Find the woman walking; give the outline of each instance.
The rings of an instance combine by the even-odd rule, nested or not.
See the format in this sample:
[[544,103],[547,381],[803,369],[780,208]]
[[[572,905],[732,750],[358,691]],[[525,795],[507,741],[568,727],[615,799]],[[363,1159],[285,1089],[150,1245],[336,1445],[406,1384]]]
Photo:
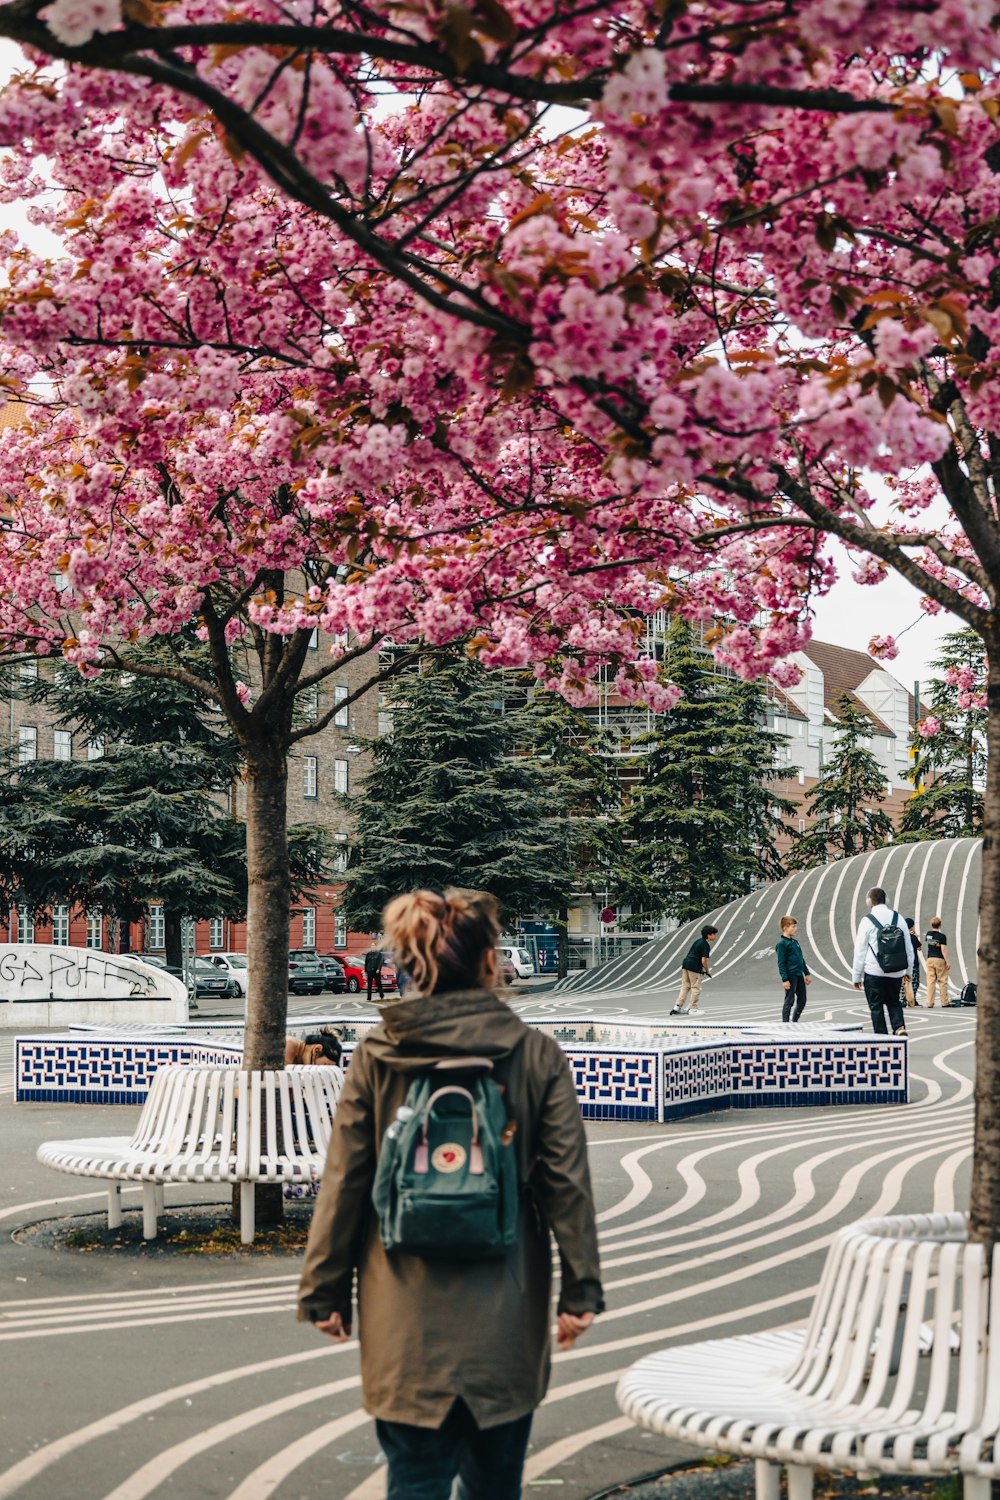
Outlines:
[[[584,1133],[572,1075],[557,1042],[524,1024],[495,994],[499,924],[496,901],[485,893],[423,890],[395,898],[384,910],[384,936],[411,979],[407,998],[385,1008],[379,1024],[358,1043],[344,1084],[306,1252],[298,1315],[338,1342],[348,1339],[353,1325],[352,1287],[356,1271],[363,1396],[388,1462],[388,1500],[447,1500],[458,1475],[460,1500],[518,1500],[533,1411],[546,1394],[550,1364],[552,1234],[562,1263],[556,1339],[562,1349],[571,1346],[603,1307],[594,1213]],[[447,1112],[486,1090],[504,1122],[495,1149],[516,1153],[515,1206],[506,1248],[467,1260],[458,1249],[439,1259],[434,1246],[417,1253],[384,1245],[385,1222],[372,1209],[372,1188],[388,1129],[393,1152],[410,1126],[407,1098],[434,1089],[423,1120],[423,1158],[417,1149],[416,1187],[447,1174],[459,1213],[463,1172],[477,1173],[477,1129],[487,1132],[485,1110],[468,1146],[459,1142],[461,1120]],[[440,1105],[447,1141],[428,1154],[428,1120],[444,1090]]]

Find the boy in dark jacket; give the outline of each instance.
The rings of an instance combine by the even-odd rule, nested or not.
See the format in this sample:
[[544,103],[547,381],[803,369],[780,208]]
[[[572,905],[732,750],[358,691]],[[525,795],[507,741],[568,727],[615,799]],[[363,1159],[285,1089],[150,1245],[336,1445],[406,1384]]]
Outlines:
[[798,1022],[805,1007],[807,998],[806,988],[811,982],[811,976],[796,935],[797,931],[797,918],[788,914],[780,919],[781,936],[776,945],[778,971],[785,991],[783,1003],[782,1022]]

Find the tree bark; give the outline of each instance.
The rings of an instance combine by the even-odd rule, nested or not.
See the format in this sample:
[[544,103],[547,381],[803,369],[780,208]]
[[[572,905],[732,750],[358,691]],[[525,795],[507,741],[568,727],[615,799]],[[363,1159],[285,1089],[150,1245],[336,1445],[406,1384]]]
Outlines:
[[1000,634],[987,642],[987,770],[984,803],[978,975],[974,1146],[971,1194],[970,1237],[986,1246],[989,1254],[1000,1237],[1000,809]]
[[[287,739],[281,732],[264,733],[246,745],[248,907],[247,912],[248,977],[243,1065],[248,1072],[283,1067],[287,1017],[288,961],[291,890],[287,829]],[[283,1190],[280,1184],[258,1184],[256,1191],[256,1220],[263,1225],[280,1222],[283,1215]],[[233,1218],[239,1215],[239,1187],[233,1191]]]

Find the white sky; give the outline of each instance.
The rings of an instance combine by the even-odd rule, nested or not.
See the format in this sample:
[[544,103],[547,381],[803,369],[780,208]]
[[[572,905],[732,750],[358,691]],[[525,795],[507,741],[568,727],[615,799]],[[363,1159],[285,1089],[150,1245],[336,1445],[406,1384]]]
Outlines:
[[[913,587],[893,573],[877,586],[859,586],[850,579],[851,562],[842,551],[838,565],[842,576],[827,597],[814,602],[814,635],[817,639],[864,651],[871,636],[890,634],[899,637],[900,655],[892,662],[885,662],[886,668],[911,691],[915,680],[926,681],[941,636],[962,624],[950,615],[926,616],[919,608],[919,596]],[[55,243],[50,235],[30,225],[16,205],[5,205],[3,212],[3,226],[16,229],[25,242],[41,253],[51,253]],[[23,65],[23,54],[16,44],[0,40],[0,82]]]

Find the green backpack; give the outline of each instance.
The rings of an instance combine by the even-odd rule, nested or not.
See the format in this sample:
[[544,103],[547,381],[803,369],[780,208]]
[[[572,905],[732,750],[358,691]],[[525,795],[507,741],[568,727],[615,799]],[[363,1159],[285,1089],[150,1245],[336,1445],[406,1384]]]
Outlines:
[[410,1085],[406,1100],[385,1135],[379,1157],[372,1194],[384,1248],[432,1259],[471,1261],[502,1257],[517,1238],[519,1186],[514,1122],[509,1122],[500,1087],[487,1073],[447,1069],[419,1074]]

